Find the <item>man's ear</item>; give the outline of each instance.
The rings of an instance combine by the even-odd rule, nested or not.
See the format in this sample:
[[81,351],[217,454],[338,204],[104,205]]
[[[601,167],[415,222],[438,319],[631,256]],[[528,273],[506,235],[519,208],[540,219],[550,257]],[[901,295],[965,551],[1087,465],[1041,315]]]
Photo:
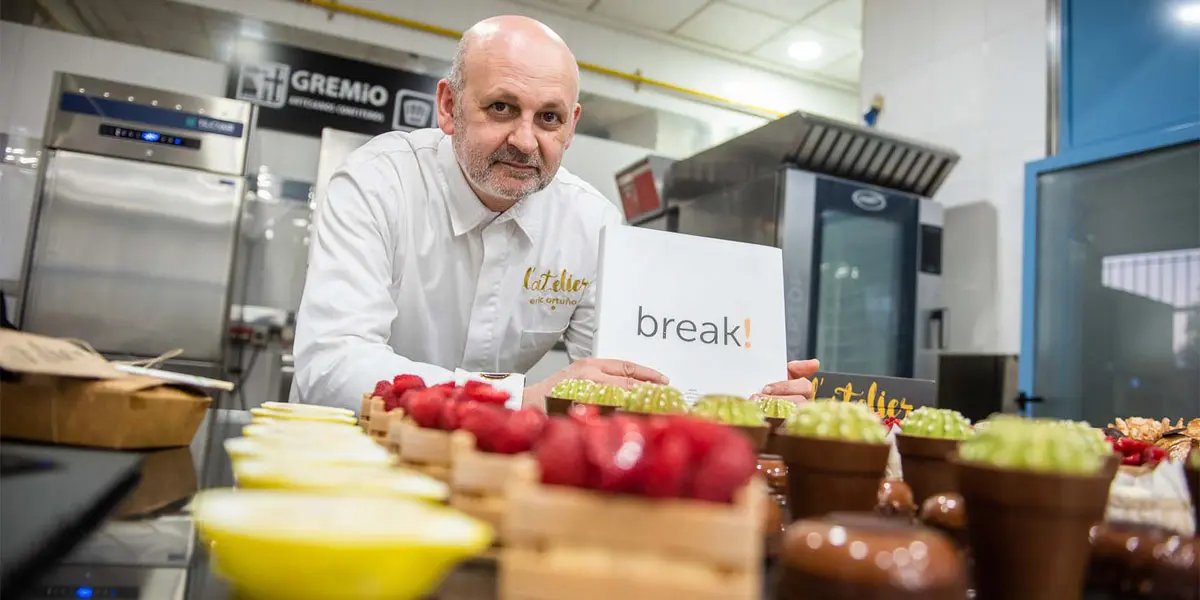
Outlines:
[[569,149],[570,146],[574,138],[576,128],[581,115],[582,107],[581,105],[577,103],[574,108],[571,119],[571,132],[564,145],[564,149]]
[[447,135],[453,135],[454,131],[454,121],[453,117],[455,106],[455,101],[454,94],[447,80],[443,79],[439,81],[437,88],[437,101],[438,123],[440,129]]

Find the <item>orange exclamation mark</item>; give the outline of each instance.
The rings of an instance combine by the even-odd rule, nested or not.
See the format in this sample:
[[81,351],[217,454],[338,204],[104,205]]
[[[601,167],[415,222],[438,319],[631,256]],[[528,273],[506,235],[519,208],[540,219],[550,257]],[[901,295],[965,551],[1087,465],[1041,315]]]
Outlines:
[[750,338],[751,334],[751,330],[750,325],[751,321],[748,318],[744,320],[744,327],[746,336],[746,340],[744,346],[746,348],[750,348],[751,346]]

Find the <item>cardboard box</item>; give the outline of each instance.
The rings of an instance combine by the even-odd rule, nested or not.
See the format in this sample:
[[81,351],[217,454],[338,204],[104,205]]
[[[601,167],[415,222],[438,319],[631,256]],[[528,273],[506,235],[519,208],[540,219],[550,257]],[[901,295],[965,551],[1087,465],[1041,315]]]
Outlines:
[[192,496],[198,490],[198,480],[193,456],[189,447],[181,447],[144,453],[140,481],[133,492],[123,500],[113,512],[113,517],[123,519],[136,518],[148,515]]
[[141,449],[189,446],[212,400],[199,388],[152,377],[124,374],[102,357],[68,341],[3,329],[0,333],[0,369],[4,370],[0,384],[0,437],[23,440],[116,449]]

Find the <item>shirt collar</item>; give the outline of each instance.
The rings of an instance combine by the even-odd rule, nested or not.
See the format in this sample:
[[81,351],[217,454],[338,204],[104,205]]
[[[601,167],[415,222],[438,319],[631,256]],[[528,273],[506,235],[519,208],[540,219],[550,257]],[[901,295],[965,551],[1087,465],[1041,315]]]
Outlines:
[[454,235],[459,236],[474,229],[484,222],[514,220],[532,241],[540,230],[541,221],[539,212],[536,208],[549,200],[548,195],[553,183],[545,189],[523,199],[507,211],[498,215],[482,204],[469,184],[458,162],[453,149],[451,136],[447,135],[440,142],[438,148],[438,159],[447,184],[446,193]]
[[478,227],[482,222],[489,221],[496,217],[495,213],[482,204],[471,188],[454,154],[451,136],[446,135],[440,142],[438,148],[438,159],[447,185],[446,194],[454,235],[459,236]]

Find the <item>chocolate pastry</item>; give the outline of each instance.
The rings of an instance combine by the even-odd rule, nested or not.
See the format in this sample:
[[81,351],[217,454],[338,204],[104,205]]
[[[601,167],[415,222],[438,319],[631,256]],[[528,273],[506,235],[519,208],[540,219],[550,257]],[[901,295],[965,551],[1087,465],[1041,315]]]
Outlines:
[[776,600],[963,600],[966,596],[966,572],[957,551],[946,537],[931,529],[868,513],[832,513],[819,519],[801,520],[789,526],[784,536],[780,565],[781,575],[776,590]]
[[959,494],[938,494],[929,498],[923,503],[918,517],[920,522],[925,525],[946,533],[961,546],[966,546],[966,513],[964,499]]
[[1151,598],[1165,600],[1200,600],[1200,541],[1182,537],[1162,528],[1130,523],[1107,523],[1091,528],[1091,551],[1087,583],[1089,590],[1108,593],[1120,598]]
[[915,516],[917,508],[914,502],[913,491],[904,481],[896,479],[885,479],[880,482],[878,493],[878,502],[876,510],[881,516],[904,519],[911,519]]

